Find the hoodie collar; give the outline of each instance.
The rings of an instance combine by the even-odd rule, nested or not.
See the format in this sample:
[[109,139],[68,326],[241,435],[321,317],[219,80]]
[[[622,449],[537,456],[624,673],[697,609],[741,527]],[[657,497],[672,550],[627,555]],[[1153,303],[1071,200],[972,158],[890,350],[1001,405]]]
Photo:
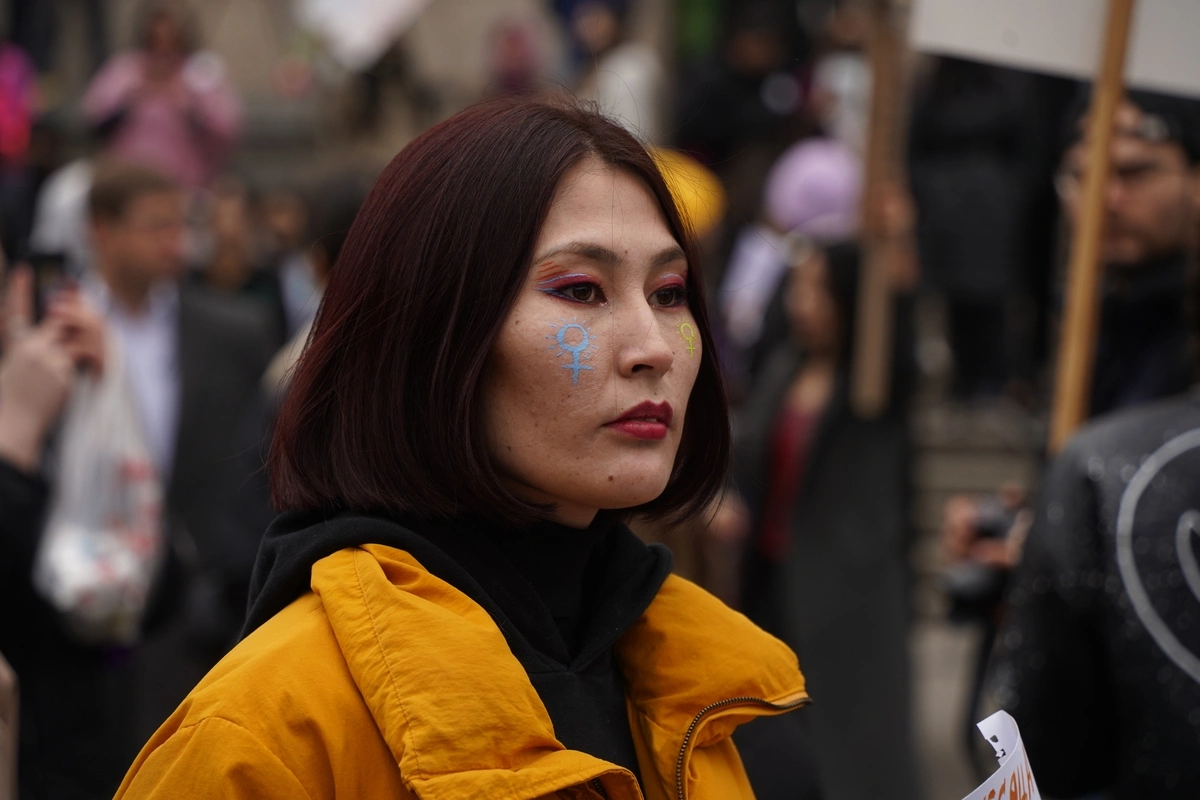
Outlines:
[[[542,797],[601,777],[610,796],[639,797],[634,778],[625,770],[581,752],[567,750],[554,736],[550,719],[524,670],[486,610],[468,596],[431,574],[410,554],[380,544],[342,550],[315,563],[311,588],[319,595],[354,680],[410,787],[422,797],[432,800],[483,796],[508,800]],[[681,750],[708,745],[728,736],[737,724],[775,709],[768,705],[739,702],[702,715],[711,704],[736,699],[781,704],[803,699],[804,683],[794,655],[782,644],[695,586],[672,575],[642,617],[617,644],[615,653],[628,685],[628,695],[658,775],[673,784]]]

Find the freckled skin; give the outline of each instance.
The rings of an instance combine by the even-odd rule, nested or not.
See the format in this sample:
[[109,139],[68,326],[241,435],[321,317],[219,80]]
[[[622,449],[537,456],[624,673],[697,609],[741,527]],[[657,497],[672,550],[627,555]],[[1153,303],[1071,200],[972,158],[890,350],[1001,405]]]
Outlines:
[[[559,254],[550,262],[532,265],[526,283],[499,334],[490,357],[485,409],[490,451],[512,489],[528,500],[555,503],[559,520],[586,527],[597,510],[633,507],[658,497],[668,482],[683,428],[688,400],[700,365],[699,352],[689,354],[678,326],[695,322],[685,303],[664,300],[686,279],[687,263],[681,258],[655,266],[655,257],[677,246],[650,191],[633,176],[588,159],[575,167],[563,180],[534,249],[535,257],[574,242],[594,244],[614,252],[621,260],[614,265],[573,253]],[[634,439],[604,425],[646,400],[671,404],[674,417],[663,440]],[[588,356],[574,383],[570,356],[559,351],[555,337],[562,325],[576,320],[590,335]],[[573,288],[547,290],[545,280],[557,271],[591,281],[596,290]]]

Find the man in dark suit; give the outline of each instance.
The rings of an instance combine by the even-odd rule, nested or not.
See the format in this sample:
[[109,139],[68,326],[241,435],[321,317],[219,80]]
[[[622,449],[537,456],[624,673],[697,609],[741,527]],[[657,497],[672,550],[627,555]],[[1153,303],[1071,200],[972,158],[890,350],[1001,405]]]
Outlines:
[[[244,591],[257,542],[241,540],[224,521],[244,475],[236,474],[237,454],[258,444],[247,427],[260,377],[270,355],[268,326],[256,307],[180,284],[185,230],[185,196],[173,182],[156,172],[130,165],[108,164],[97,170],[89,201],[95,259],[93,272],[83,280],[82,293],[102,316],[104,330],[119,349],[142,434],[165,487],[167,557],[148,614],[144,639],[136,648],[84,646],[73,641],[57,627],[53,614],[28,585],[31,563],[12,573],[23,577],[21,586],[0,587],[0,594],[15,601],[0,619],[0,649],[9,657],[21,683],[21,798],[110,798],[137,748],[220,656],[240,625]],[[13,542],[36,542],[49,492],[35,467],[0,462],[13,475],[0,483],[0,563]],[[22,556],[31,560],[34,548],[21,547]]]

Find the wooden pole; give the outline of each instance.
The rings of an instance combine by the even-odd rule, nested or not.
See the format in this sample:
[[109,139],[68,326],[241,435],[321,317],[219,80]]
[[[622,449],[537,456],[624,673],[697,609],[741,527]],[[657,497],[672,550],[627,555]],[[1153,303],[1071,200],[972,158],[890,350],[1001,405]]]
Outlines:
[[884,232],[878,228],[879,195],[886,184],[899,182],[901,167],[900,161],[901,125],[905,100],[902,85],[904,44],[895,24],[893,4],[887,0],[872,0],[869,7],[871,24],[868,48],[872,79],[869,131],[864,162],[863,221],[863,266],[860,282],[851,381],[850,401],[855,413],[864,418],[876,418],[887,410],[891,386],[893,309],[890,270],[887,261],[889,249],[883,246]]
[[1123,96],[1123,72],[1135,0],[1110,0],[1104,45],[1087,121],[1086,142],[1088,155],[1070,256],[1065,307],[1060,336],[1049,444],[1051,454],[1057,454],[1089,414],[1091,386],[1095,354],[1095,341],[1099,315],[1099,292],[1102,275],[1101,246],[1115,117]]

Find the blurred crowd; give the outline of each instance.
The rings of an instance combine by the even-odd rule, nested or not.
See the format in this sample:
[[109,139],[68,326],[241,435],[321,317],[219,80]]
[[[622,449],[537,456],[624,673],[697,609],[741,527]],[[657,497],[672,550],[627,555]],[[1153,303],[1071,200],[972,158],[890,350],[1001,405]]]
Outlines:
[[[644,526],[639,532],[672,544],[679,567],[796,649],[816,703],[804,713],[763,720],[738,733],[743,757],[760,798],[918,798],[909,643],[913,619],[913,416],[915,408],[1003,409],[1035,420],[1046,414],[1065,264],[1090,147],[1083,137],[1088,87],[944,56],[915,61],[900,179],[881,182],[864,210],[872,80],[867,49],[877,20],[859,5],[828,0],[684,0],[674,3],[665,37],[646,34],[644,8],[633,0],[555,0],[538,5],[563,47],[556,55],[537,27],[518,17],[489,32],[484,93],[573,92],[610,112],[650,145],[705,253],[704,274],[735,414],[736,459],[724,498],[707,519],[679,528]],[[259,538],[272,518],[263,463],[274,412],[318,307],[343,239],[374,177],[370,169],[296,163],[288,180],[263,183],[235,168],[248,113],[235,76],[199,34],[204,5],[152,0],[139,13],[131,48],[110,53],[104,2],[85,2],[92,74],[83,95],[46,104],[54,68],[52,2],[12,0],[0,45],[0,242],[7,257],[0,365],[0,648],[20,684],[20,712],[0,701],[0,750],[19,738],[19,798],[110,797],[139,747],[238,637]],[[1164,511],[1125,511],[1124,493],[1149,454],[1200,423],[1194,399],[1194,258],[1200,226],[1200,109],[1196,102],[1133,91],[1119,110],[1106,198],[1105,266],[1091,412],[1118,416],[1088,429],[1050,470],[1045,486],[997,486],[994,495],[953,498],[944,513],[945,586],[955,618],[983,623],[987,631],[966,718],[995,701],[1016,714],[1044,790],[1068,798],[1103,789],[1149,798],[1200,783],[1200,622],[1186,606],[1200,599],[1200,574],[1180,514],[1200,499],[1185,470],[1146,478],[1141,501]],[[100,556],[76,553],[62,520],[81,384],[115,397],[137,430],[110,484],[125,520],[136,480],[150,529],[140,550]],[[862,414],[851,398],[862,289],[868,270],[883,270],[892,298],[887,340],[888,401],[879,413]],[[452,112],[407,71],[398,45],[358,72],[357,127],[370,131],[393,81],[424,115]],[[98,624],[97,597],[117,583],[122,626]],[[1167,548],[1140,590],[1129,588],[1142,558]],[[1112,700],[1113,715],[1096,715],[1097,697]],[[1144,543],[1120,556],[1133,527]],[[120,558],[135,566],[112,577]]]

